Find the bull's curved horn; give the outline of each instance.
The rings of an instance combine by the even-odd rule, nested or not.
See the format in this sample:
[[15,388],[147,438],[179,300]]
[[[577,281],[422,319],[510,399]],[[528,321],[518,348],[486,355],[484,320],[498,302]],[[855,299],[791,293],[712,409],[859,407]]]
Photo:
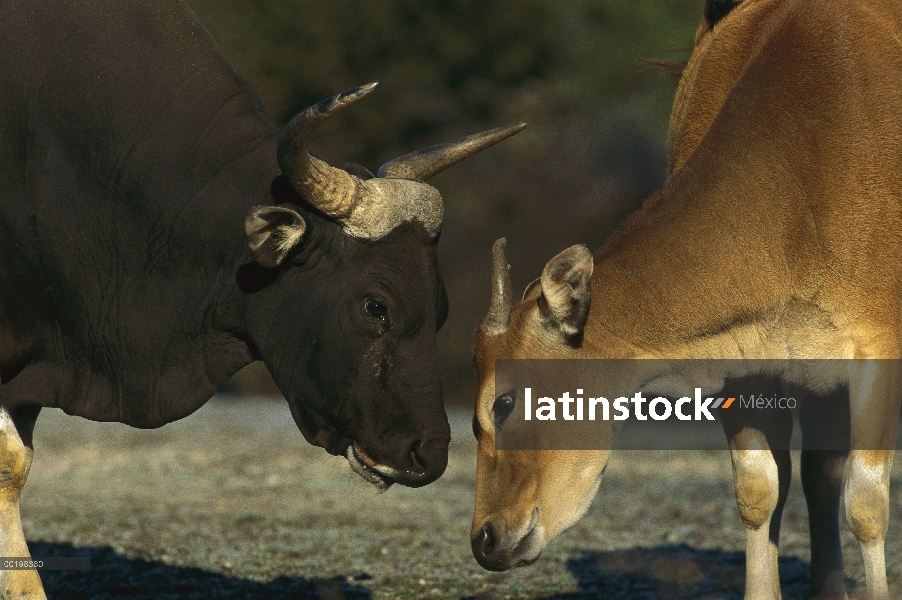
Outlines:
[[509,330],[512,304],[512,288],[509,271],[510,267],[507,263],[505,254],[506,238],[500,238],[494,243],[492,251],[493,257],[492,290],[490,309],[481,326],[482,330],[491,335],[496,335]]
[[344,170],[335,168],[309,154],[307,149],[308,141],[318,126],[333,113],[368,94],[376,87],[375,82],[328,99],[305,110],[283,128],[279,136],[277,152],[278,163],[294,189],[318,210],[339,222],[348,235],[371,240],[381,239],[403,222],[418,220],[431,240],[440,233],[443,209],[440,193],[422,180],[467,157],[522,130],[523,123],[500,128],[437,145],[402,157],[383,165],[377,178],[361,178]]
[[314,131],[333,113],[370,93],[377,86],[374,82],[325,100],[303,111],[282,129],[278,140],[277,159],[282,170],[296,191],[304,196],[309,203],[328,216],[339,219],[349,216],[355,207],[364,197],[360,179],[341,169],[335,168],[309,154],[307,149],[308,141]]
[[441,171],[466,158],[517,133],[527,126],[522,122],[497,128],[428,147],[389,161],[380,167],[377,176],[424,181]]

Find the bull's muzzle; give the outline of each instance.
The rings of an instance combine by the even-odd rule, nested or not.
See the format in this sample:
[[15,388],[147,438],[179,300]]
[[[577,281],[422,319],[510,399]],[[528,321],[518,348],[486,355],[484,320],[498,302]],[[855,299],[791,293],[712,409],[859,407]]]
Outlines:
[[417,441],[412,445],[409,455],[409,466],[396,481],[408,487],[418,487],[426,485],[435,481],[443,474],[447,466],[448,456],[448,440],[442,439],[434,439],[427,441]]
[[417,440],[407,446],[403,455],[392,464],[374,459],[356,444],[349,446],[346,454],[351,468],[363,478],[383,490],[396,483],[409,487],[421,487],[433,482],[443,474],[447,466],[449,440],[445,437],[422,440]]

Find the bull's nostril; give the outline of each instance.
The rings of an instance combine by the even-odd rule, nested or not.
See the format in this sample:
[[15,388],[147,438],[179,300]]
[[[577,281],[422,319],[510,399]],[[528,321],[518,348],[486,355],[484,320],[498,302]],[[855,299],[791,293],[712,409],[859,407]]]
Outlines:
[[420,454],[423,444],[419,441],[414,443],[410,454],[411,472],[420,475],[425,474],[428,469],[426,465],[426,462]]
[[426,465],[423,464],[423,462],[417,454],[417,450],[411,450],[410,455],[410,462],[411,470],[418,475],[421,475],[426,472]]
[[411,471],[417,474],[422,474],[426,472],[426,468],[419,459],[415,451],[411,451],[410,455],[411,461]]
[[406,455],[399,457],[400,466],[402,470],[395,480],[403,485],[411,487],[420,487],[438,479],[444,471],[447,465],[447,441],[427,439],[425,440],[418,440],[407,447]]

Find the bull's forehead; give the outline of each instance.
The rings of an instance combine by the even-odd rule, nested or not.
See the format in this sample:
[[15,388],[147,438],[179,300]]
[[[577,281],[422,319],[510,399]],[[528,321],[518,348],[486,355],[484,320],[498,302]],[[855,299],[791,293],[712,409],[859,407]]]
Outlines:
[[441,196],[436,189],[425,183],[411,180],[387,178],[374,178],[359,182],[362,188],[361,195],[367,201],[358,203],[347,218],[343,220],[343,226],[346,233],[351,236],[372,241],[381,239],[404,222],[417,222],[423,225],[430,239],[437,237],[440,231],[443,218],[443,204]]

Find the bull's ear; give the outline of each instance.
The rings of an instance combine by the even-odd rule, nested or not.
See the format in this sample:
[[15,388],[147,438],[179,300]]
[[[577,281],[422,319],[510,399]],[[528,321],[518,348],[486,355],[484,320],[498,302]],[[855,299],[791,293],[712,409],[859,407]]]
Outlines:
[[544,268],[540,281],[542,293],[538,301],[547,326],[557,329],[568,342],[577,340],[581,335],[588,318],[591,296],[590,282],[594,265],[593,256],[585,245],[576,245],[565,250],[549,261]]
[[245,218],[245,228],[249,250],[255,261],[264,267],[271,268],[280,264],[294,247],[299,243],[306,228],[306,224],[302,217],[288,205],[276,206],[253,206],[247,212]]

